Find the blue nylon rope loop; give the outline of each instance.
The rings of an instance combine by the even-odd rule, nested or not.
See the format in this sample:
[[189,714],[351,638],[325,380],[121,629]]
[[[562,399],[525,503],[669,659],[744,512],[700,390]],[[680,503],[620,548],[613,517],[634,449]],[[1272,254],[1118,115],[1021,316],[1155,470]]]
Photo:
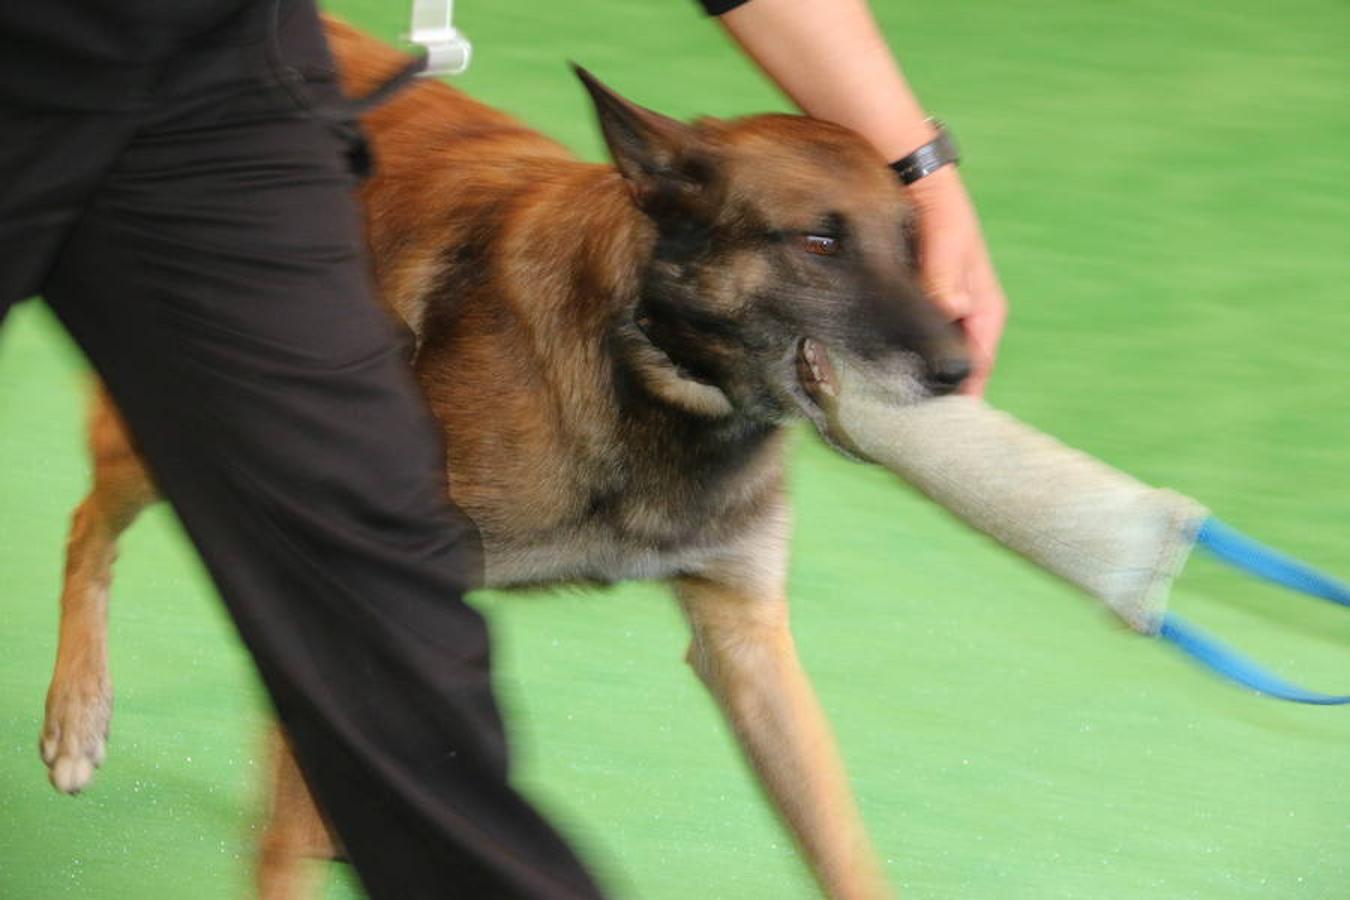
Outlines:
[[1350,607],[1350,585],[1295,559],[1258,542],[1211,516],[1202,525],[1196,537],[1196,544],[1203,546],[1218,558],[1253,575],[1286,586],[1303,593]]
[[1163,619],[1159,636],[1224,678],[1268,696],[1299,703],[1319,705],[1350,705],[1350,696],[1329,695],[1307,690],[1284,680],[1175,615],[1169,612]]

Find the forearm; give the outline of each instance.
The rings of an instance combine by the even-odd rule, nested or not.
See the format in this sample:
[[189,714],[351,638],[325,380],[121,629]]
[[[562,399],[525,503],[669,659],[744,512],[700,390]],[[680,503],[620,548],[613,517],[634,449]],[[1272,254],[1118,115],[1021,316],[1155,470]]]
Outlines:
[[865,136],[887,160],[897,160],[933,138],[934,133],[879,30],[865,0],[751,0],[719,16],[720,23],[758,65],[806,114],[846,126]]

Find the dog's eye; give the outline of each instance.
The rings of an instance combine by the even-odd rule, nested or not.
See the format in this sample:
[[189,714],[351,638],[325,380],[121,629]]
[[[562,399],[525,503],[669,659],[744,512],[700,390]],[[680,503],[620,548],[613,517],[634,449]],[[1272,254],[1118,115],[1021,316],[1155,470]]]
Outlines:
[[825,256],[835,256],[839,251],[839,240],[833,236],[814,234],[806,234],[801,237],[801,246],[803,250],[814,255]]

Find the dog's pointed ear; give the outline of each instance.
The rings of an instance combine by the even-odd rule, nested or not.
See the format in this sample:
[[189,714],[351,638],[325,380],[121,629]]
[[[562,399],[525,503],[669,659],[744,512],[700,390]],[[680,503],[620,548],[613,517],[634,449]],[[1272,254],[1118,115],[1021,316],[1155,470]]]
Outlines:
[[618,170],[631,186],[638,206],[655,217],[670,211],[689,215],[708,200],[715,168],[710,153],[700,140],[694,127],[634,104],[617,94],[583,68],[573,63],[572,68],[590,94],[607,147]]

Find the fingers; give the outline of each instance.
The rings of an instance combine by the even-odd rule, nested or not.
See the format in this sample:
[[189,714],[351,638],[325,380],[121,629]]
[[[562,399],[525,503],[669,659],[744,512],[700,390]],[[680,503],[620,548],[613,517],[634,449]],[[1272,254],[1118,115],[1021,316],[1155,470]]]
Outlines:
[[964,319],[974,312],[974,303],[969,276],[970,268],[966,260],[968,245],[960,236],[950,232],[931,236],[931,240],[925,240],[920,259],[920,272],[924,289],[944,313],[954,320]]
[[[925,221],[920,230],[919,272],[924,290],[951,320],[961,320],[973,314],[977,304],[970,277],[971,271],[969,260],[973,235],[958,221],[951,221],[937,210],[925,217]],[[977,232],[973,237],[976,242],[979,238]]]
[[918,214],[919,270],[925,290],[938,306],[954,321],[960,324],[966,336],[972,358],[973,372],[961,388],[964,393],[982,397],[993,367],[1007,314],[1007,302],[989,257],[976,213],[955,170],[947,167],[916,183],[909,189]]
[[965,332],[972,357],[973,371],[961,388],[962,393],[978,397],[983,396],[993,369],[1007,316],[1007,301],[991,264],[986,255],[973,273],[972,305],[970,314],[959,321]]
[[932,255],[926,254],[922,261],[925,289],[943,312],[960,325],[965,335],[972,362],[972,375],[962,384],[962,393],[982,397],[993,367],[1007,314],[1007,302],[977,233],[974,248],[968,244],[960,249],[966,251],[955,258],[959,262],[952,264],[942,258],[941,251],[954,249],[937,242]]

